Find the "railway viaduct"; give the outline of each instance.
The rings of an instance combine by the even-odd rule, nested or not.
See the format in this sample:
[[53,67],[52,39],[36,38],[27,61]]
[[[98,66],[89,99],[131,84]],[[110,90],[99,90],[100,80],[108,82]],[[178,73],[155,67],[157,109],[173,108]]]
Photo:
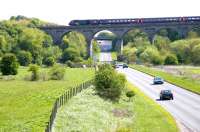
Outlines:
[[118,39],[116,43],[117,48],[119,48],[121,52],[123,48],[123,38],[126,33],[131,30],[135,28],[137,28],[144,32],[148,35],[150,41],[152,42],[154,37],[158,31],[159,31],[162,29],[166,29],[168,28],[178,32],[179,36],[184,37],[186,36],[189,31],[200,27],[200,22],[169,22],[161,23],[157,22],[159,23],[154,23],[126,24],[120,24],[100,25],[94,25],[74,26],[54,26],[40,27],[40,29],[41,29],[50,35],[51,35],[55,44],[60,44],[62,43],[62,39],[64,35],[72,31],[76,31],[81,33],[85,36],[88,46],[88,52],[91,57],[92,53],[92,47],[91,42],[94,37],[95,34],[101,31],[106,30],[107,30],[113,33],[117,36]]

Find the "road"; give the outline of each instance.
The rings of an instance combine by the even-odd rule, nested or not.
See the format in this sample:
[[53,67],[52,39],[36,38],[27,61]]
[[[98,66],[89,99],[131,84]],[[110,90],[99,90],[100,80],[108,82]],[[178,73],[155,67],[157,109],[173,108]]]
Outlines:
[[[200,95],[198,95],[188,91],[176,86],[166,82],[162,85],[153,85],[152,83],[153,77],[143,73],[130,68],[125,69],[119,68],[118,71],[125,74],[127,78],[128,81],[136,86],[141,90],[147,95],[158,103],[162,106],[169,112],[170,112],[173,117],[180,123],[181,123],[183,127],[184,125],[185,131],[194,132],[200,132]],[[159,94],[162,89],[169,89],[173,92],[174,96],[174,100],[170,100],[160,101],[159,98]]]
[[112,57],[110,52],[101,52],[100,54],[99,61],[102,62],[111,62],[112,61]]

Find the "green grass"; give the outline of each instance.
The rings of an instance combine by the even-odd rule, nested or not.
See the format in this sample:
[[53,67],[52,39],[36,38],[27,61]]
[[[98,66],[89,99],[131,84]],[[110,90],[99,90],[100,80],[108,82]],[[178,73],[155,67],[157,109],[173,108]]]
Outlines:
[[[94,74],[94,70],[90,69],[66,69],[66,74],[64,80],[56,81],[35,81],[37,82],[25,81],[23,78],[30,72],[27,72],[27,68],[20,67],[19,74],[15,76],[15,80],[5,81],[7,80],[0,80],[0,131],[7,132],[20,132],[24,131],[27,132],[43,132],[48,121],[54,101],[59,96],[70,87],[72,87],[84,81],[91,79]],[[46,73],[49,69],[44,68],[40,70]]]
[[163,78],[167,81],[171,83],[181,87],[183,88],[199,94],[200,94],[200,83],[196,80],[184,77],[185,76],[177,76],[161,71],[153,69],[148,67],[137,65],[132,65],[129,67],[133,67],[132,68],[143,72],[149,74],[153,76],[159,76]]
[[179,130],[177,127],[176,123],[172,116],[162,108],[159,104],[156,103],[144,94],[137,88],[129,83],[128,85],[129,89],[133,90],[136,94],[136,95],[134,98],[134,110],[135,114],[134,131],[137,132],[178,132]]
[[111,52],[112,60],[117,60],[117,52],[113,52],[115,51]]
[[[136,94],[131,101],[126,97],[124,93],[119,102],[112,102],[101,98],[95,94],[95,90],[93,88],[89,88],[80,93],[76,96],[71,99],[68,103],[59,109],[54,125],[53,132],[69,132],[73,131],[90,132],[102,131],[103,132],[112,132],[119,131],[123,132],[126,130],[129,132],[135,131],[136,132],[150,132],[148,131],[157,132],[177,132],[178,129],[174,120],[167,112],[153,101],[147,97],[134,87],[132,85],[128,84],[129,89],[134,90]],[[118,117],[113,114],[113,110],[117,110],[125,111],[126,114],[122,116]]]

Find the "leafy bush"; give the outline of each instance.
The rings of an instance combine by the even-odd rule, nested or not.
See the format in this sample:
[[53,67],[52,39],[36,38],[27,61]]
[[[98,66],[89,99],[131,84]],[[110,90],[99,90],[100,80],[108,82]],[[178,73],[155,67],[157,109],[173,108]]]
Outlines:
[[66,70],[62,67],[58,65],[57,65],[53,67],[52,67],[50,71],[50,79],[55,80],[60,80],[64,79],[65,71]]
[[45,59],[44,64],[48,66],[53,66],[55,63],[55,61],[53,57],[49,57]]
[[32,61],[32,56],[30,52],[26,51],[19,51],[19,53],[17,55],[18,60],[21,66],[28,66]]
[[31,81],[35,81],[39,80],[39,66],[34,64],[33,64],[29,66],[29,70],[27,70],[32,72],[31,78]]
[[126,92],[126,96],[129,98],[129,102],[131,97],[132,99],[133,95],[134,97],[135,95],[134,91],[130,91]]
[[8,54],[5,54],[2,58],[0,65],[0,68],[3,75],[16,75],[18,71],[17,72],[19,65],[17,61],[17,59],[15,55],[10,53],[6,53]]
[[120,74],[119,74],[113,69],[111,65],[107,64],[103,64],[105,65],[101,65],[95,75],[95,83],[96,89],[99,95],[106,98],[113,100],[117,100],[119,99],[121,94],[121,90],[125,87],[125,84],[126,80],[124,75]]
[[65,62],[69,60],[72,61],[76,60],[76,58],[80,56],[79,51],[78,53],[77,49],[73,48],[69,48],[65,49],[62,55],[62,61]]
[[166,56],[165,60],[164,64],[165,62],[165,65],[177,65],[178,64],[178,60],[176,56],[172,54],[170,54]]

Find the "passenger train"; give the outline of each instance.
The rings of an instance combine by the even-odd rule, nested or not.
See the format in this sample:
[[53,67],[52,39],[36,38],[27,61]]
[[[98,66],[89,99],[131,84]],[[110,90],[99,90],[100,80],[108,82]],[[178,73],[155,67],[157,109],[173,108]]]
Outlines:
[[69,25],[72,26],[90,25],[103,25],[120,24],[134,24],[151,23],[159,23],[176,22],[192,22],[199,21],[200,23],[200,16],[195,16],[191,17],[171,17],[155,18],[143,18],[127,19],[99,19],[83,20],[74,20],[70,21]]

